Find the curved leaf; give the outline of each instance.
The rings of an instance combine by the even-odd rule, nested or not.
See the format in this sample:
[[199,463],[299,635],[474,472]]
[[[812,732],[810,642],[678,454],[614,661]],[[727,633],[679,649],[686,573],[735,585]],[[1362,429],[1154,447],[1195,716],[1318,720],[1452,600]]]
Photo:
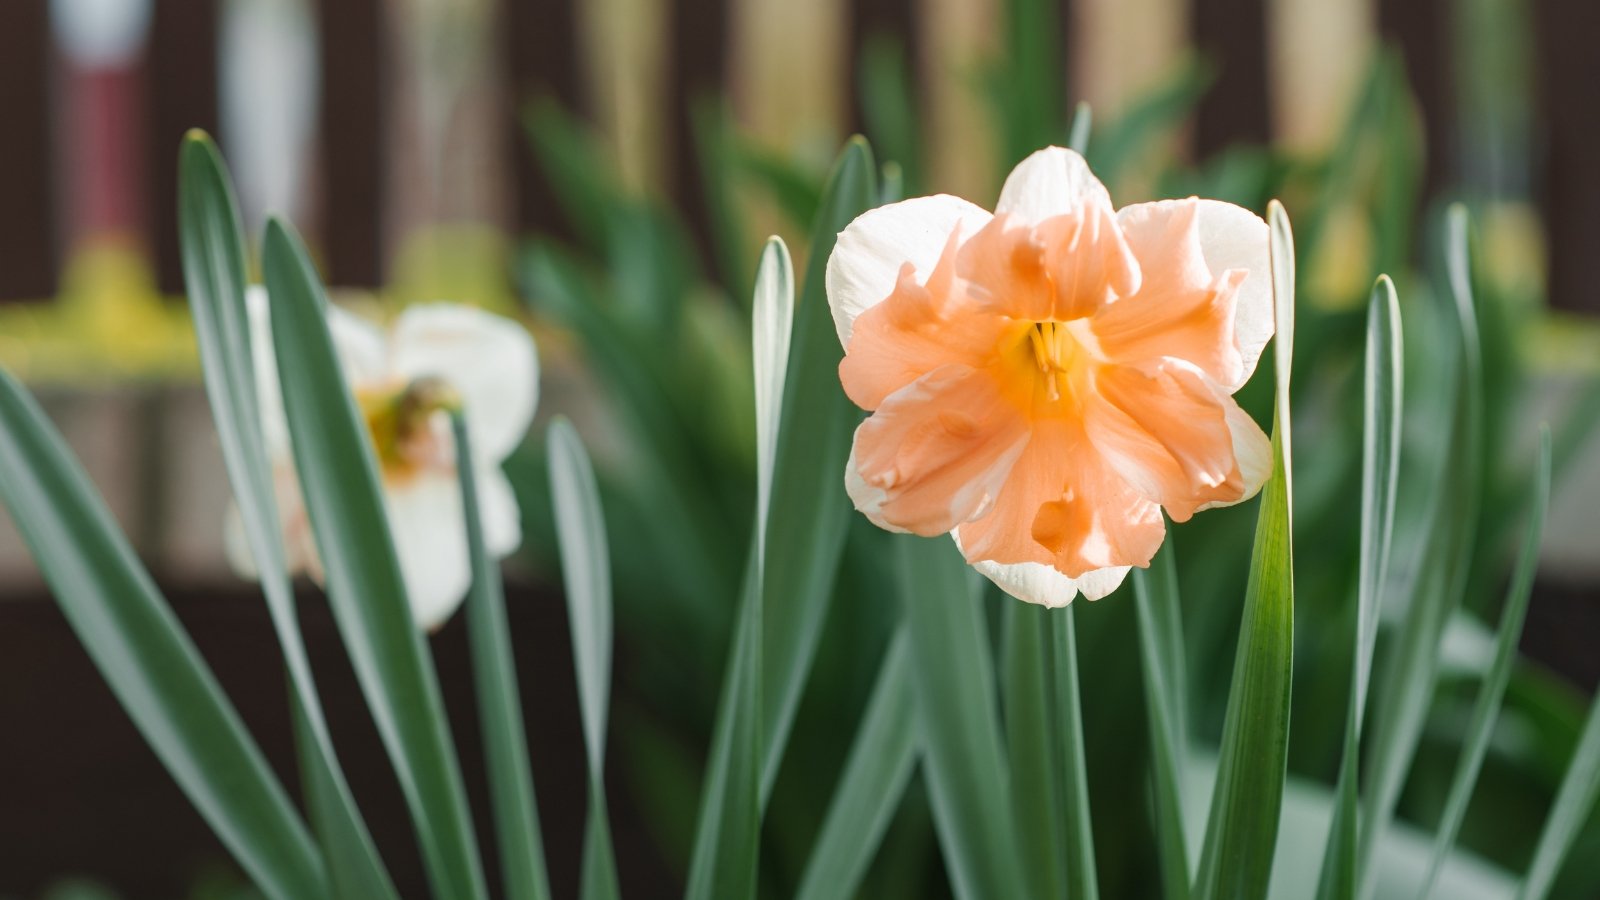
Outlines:
[[1529,509],[1529,523],[1511,581],[1495,644],[1495,654],[1486,673],[1468,728],[1444,812],[1439,825],[1427,877],[1419,897],[1427,900],[1453,847],[1479,774],[1514,665],[1532,590],[1549,498],[1552,462],[1550,432],[1545,427],[1541,430],[1539,459]]
[[1335,808],[1317,894],[1323,900],[1353,900],[1359,883],[1356,868],[1360,742],[1383,588],[1386,583],[1395,512],[1403,406],[1403,347],[1398,299],[1391,279],[1382,275],[1374,285],[1369,304],[1365,366],[1361,532],[1357,595],[1357,646],[1354,656]]
[[331,897],[317,847],[258,748],[86,476],[38,405],[8,372],[0,371],[0,492],[63,612],[112,691],[184,792],[253,881],[271,900],[301,900]]
[[1240,637],[1225,723],[1217,776],[1196,889],[1202,900],[1243,900],[1266,897],[1281,812],[1289,728],[1289,702],[1293,663],[1292,491],[1289,392],[1294,333],[1294,245],[1283,207],[1274,200],[1268,211],[1273,291],[1277,331],[1274,343],[1276,387],[1273,431],[1274,470],[1262,493]]
[[301,489],[324,569],[327,592],[335,619],[408,803],[435,894],[462,900],[484,900],[486,887],[465,794],[432,659],[413,620],[383,504],[372,447],[341,370],[324,315],[328,304],[303,246],[286,224],[273,218],[266,228],[263,260],[280,381]]
[[618,892],[604,787],[604,762],[613,642],[613,618],[609,550],[592,465],[574,428],[564,419],[557,419],[550,427],[547,438],[551,495],[554,503],[588,759],[590,809],[585,841],[581,895],[588,900],[616,897]]
[[209,402],[246,537],[290,677],[296,721],[304,727],[301,757],[311,801],[308,805],[323,842],[330,880],[340,894],[384,899],[397,896],[359,812],[335,754],[303,642],[288,574],[270,468],[263,439],[246,300],[246,266],[239,212],[220,154],[204,132],[194,131],[185,137],[180,153],[179,206],[180,249]]

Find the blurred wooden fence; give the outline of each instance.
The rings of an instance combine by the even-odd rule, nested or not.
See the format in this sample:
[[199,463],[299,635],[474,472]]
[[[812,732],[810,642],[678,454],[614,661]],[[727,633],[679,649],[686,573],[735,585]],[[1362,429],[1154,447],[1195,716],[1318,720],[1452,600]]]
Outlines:
[[[1000,45],[1005,0],[460,0],[460,7],[482,25],[474,55],[492,101],[473,121],[489,151],[466,162],[495,185],[466,215],[520,228],[560,228],[549,188],[532,166],[512,111],[518,98],[547,94],[591,119],[610,142],[629,181],[669,193],[696,220],[703,215],[689,113],[694,97],[726,90],[742,127],[784,149],[819,153],[861,122],[854,89],[861,46],[873,35],[894,36],[910,54],[934,184],[981,194],[997,162],[974,136],[988,126],[971,93],[976,67]],[[1192,48],[1215,61],[1218,75],[1185,137],[1193,154],[1205,154],[1237,141],[1280,140],[1305,147],[1327,142],[1373,49],[1382,40],[1400,46],[1426,122],[1428,191],[1446,190],[1464,177],[1459,75],[1476,61],[1455,58],[1463,8],[1523,4],[1512,0],[1055,0],[1067,53],[1069,94],[1112,112]],[[403,194],[420,137],[407,105],[422,90],[408,72],[407,31],[417,26],[414,0],[306,0],[320,47],[310,221],[333,283],[372,286],[382,282],[400,220],[426,219],[438,206],[416,208]],[[1600,135],[1600,109],[1584,94],[1600,74],[1600,58],[1587,44],[1600,30],[1600,4],[1536,0],[1528,8],[1537,93],[1528,141],[1537,177],[1518,189],[1539,203],[1550,241],[1550,286],[1557,305],[1600,311],[1600,278],[1586,262],[1600,239],[1600,168],[1590,162],[1592,138]],[[0,19],[0,300],[51,296],[70,237],[64,221],[60,54],[51,40],[50,0],[4,0]],[[153,12],[139,70],[142,135],[138,149],[144,200],[137,226],[165,291],[180,289],[174,225],[174,147],[188,126],[219,127],[219,29],[230,0],[150,0]]]

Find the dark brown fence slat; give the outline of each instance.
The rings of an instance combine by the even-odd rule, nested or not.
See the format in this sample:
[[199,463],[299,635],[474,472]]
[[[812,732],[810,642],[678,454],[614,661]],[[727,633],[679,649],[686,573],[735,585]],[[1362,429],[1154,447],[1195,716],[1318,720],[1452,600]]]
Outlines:
[[851,100],[851,130],[860,132],[865,129],[865,112],[862,105],[863,94],[860,89],[862,75],[861,66],[863,50],[871,40],[888,39],[895,41],[904,53],[908,72],[912,74],[914,88],[921,82],[914,76],[921,71],[919,30],[916,26],[917,3],[912,0],[853,0],[850,4],[850,39],[848,64],[851,77],[846,89]]
[[508,129],[507,151],[515,183],[515,222],[520,229],[567,236],[571,233],[558,207],[552,186],[533,156],[521,115],[525,104],[535,97],[549,97],[569,111],[581,111],[576,0],[502,0],[509,113],[515,117],[515,124]]
[[8,0],[0,5],[0,115],[8,125],[4,139],[0,141],[0,267],[0,302],[21,299],[43,299],[55,293],[58,258],[58,225],[52,188],[56,181],[51,150],[50,57],[51,40],[48,15],[48,0]]
[[663,170],[669,174],[668,192],[687,217],[708,271],[712,270],[709,208],[705,183],[701,173],[693,121],[694,105],[722,94],[725,89],[728,68],[729,0],[672,0],[670,5],[669,90],[668,105],[669,161]]
[[1556,307],[1600,314],[1600,277],[1592,263],[1596,248],[1600,248],[1600,166],[1596,165],[1594,148],[1600,145],[1600,108],[1593,100],[1594,85],[1600,81],[1600,56],[1593,48],[1594,35],[1600,34],[1600,4],[1546,0],[1534,4],[1536,19],[1536,59],[1541,60],[1536,145],[1542,145],[1543,157],[1537,161],[1536,185],[1546,227],[1549,301]]
[[218,121],[217,12],[216,0],[156,0],[147,48],[145,76],[147,121],[144,129],[149,238],[161,291],[178,295],[183,289],[176,220],[176,162],[180,139],[188,129],[198,127],[216,134]]
[[1265,0],[1191,0],[1191,34],[1198,49],[1209,56],[1217,69],[1217,79],[1199,105],[1194,135],[1195,151],[1202,157],[1239,142],[1265,143],[1271,136],[1268,51]]
[[336,286],[377,287],[383,278],[383,194],[386,174],[387,106],[385,67],[387,57],[384,0],[321,0],[319,5],[321,84],[321,211],[318,231],[327,281]]
[[1460,173],[1451,140],[1455,134],[1455,100],[1452,90],[1450,42],[1453,3],[1448,0],[1380,0],[1378,10],[1380,35],[1387,41],[1400,47],[1407,79],[1415,95],[1423,122],[1425,146],[1424,196],[1433,197],[1442,189],[1455,184]]

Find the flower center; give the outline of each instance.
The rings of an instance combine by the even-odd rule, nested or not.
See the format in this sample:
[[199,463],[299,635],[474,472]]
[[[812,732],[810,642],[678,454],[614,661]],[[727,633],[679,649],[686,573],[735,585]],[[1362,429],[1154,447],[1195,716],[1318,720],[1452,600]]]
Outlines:
[[449,428],[438,428],[436,413],[459,409],[460,401],[454,389],[436,377],[421,377],[397,388],[390,386],[357,388],[356,400],[364,415],[372,442],[385,480],[395,481],[408,479],[427,469],[453,466],[454,450],[449,437]]
[[1049,400],[1056,401],[1069,392],[1072,371],[1084,363],[1081,345],[1073,322],[1040,321],[1034,324],[1028,333],[1036,365],[1041,375]]

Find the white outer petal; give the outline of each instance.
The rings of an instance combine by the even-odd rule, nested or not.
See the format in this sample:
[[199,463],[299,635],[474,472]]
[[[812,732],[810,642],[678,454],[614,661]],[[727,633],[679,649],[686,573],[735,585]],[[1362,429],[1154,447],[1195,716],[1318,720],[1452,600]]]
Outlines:
[[522,538],[520,512],[512,486],[499,465],[479,465],[475,471],[486,548],[493,558],[503,558],[515,552],[521,544]]
[[415,477],[402,484],[386,484],[384,498],[391,532],[414,618],[420,627],[431,631],[442,625],[463,601],[471,579],[464,527],[464,516],[457,480],[453,475],[442,472],[429,472]]
[[1270,439],[1250,415],[1235,403],[1225,403],[1226,420],[1232,439],[1234,453],[1246,488],[1240,499],[1230,502],[1213,502],[1198,507],[1198,511],[1235,505],[1250,499],[1256,495],[1271,476],[1275,462]]
[[[1081,593],[1087,600],[1098,600],[1110,594],[1120,586],[1131,568],[1127,566],[1111,567],[1093,570],[1076,579],[1070,578],[1052,567],[1034,562],[1003,564],[991,561],[979,561],[972,564],[974,569],[989,579],[1010,595],[1020,600],[1051,608],[1068,606]],[[959,528],[951,534],[959,549],[960,545]]]
[[1048,147],[1032,153],[1015,167],[1005,181],[995,212],[1012,216],[1023,222],[1030,223],[1071,212],[1090,202],[1099,202],[1110,208],[1110,196],[1105,187],[1092,172],[1083,157],[1075,151],[1059,147]]
[[449,304],[412,306],[401,315],[393,330],[389,372],[404,381],[428,376],[441,378],[459,392],[475,452],[480,459],[499,462],[519,445],[531,425],[538,398],[539,367],[535,346],[527,330],[515,321],[471,307]]
[[332,341],[347,383],[356,386],[382,381],[386,374],[386,350],[387,342],[381,329],[365,318],[330,303],[327,308],[327,320]]
[[862,213],[840,233],[826,269],[826,290],[841,344],[848,347],[854,319],[864,311],[887,298],[894,288],[903,264],[910,262],[920,279],[925,281],[943,252],[952,232],[958,227],[968,236],[990,220],[991,214],[966,200],[948,195],[932,195],[890,204]]
[[1199,199],[1199,237],[1205,261],[1215,276],[1229,269],[1247,269],[1250,273],[1239,289],[1235,319],[1235,341],[1244,362],[1239,384],[1225,386],[1231,391],[1248,381],[1265,346],[1273,335],[1275,329],[1269,253],[1269,230],[1266,222],[1250,210],[1218,200]]

